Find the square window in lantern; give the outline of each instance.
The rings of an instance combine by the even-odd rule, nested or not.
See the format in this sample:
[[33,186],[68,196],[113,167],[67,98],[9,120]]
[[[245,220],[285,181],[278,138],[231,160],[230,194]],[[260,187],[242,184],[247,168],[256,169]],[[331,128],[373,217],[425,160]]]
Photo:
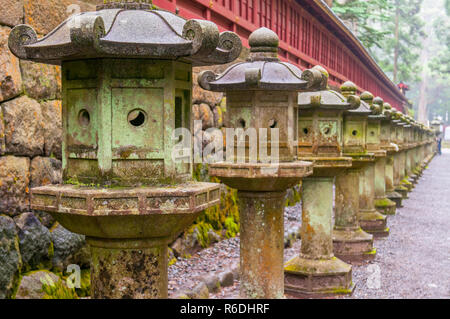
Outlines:
[[97,95],[95,89],[67,89],[67,126],[68,130],[67,143],[68,151],[75,153],[96,150],[96,111]]
[[344,145],[361,145],[363,144],[364,136],[363,125],[362,123],[348,122],[344,124],[346,125],[345,126]]
[[112,91],[112,144],[113,150],[117,148],[150,152],[158,152],[163,149],[164,133],[163,135],[164,121],[164,102],[163,89],[153,88],[114,88]]

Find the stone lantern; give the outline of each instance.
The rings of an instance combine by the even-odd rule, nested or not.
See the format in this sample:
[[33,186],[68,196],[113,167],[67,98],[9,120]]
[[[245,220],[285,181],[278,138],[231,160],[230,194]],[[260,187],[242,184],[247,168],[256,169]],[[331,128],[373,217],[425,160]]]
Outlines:
[[384,185],[384,162],[383,160],[386,156],[386,151],[381,148],[380,137],[380,115],[382,111],[382,102],[379,98],[369,99],[364,100],[370,106],[372,113],[368,118],[368,124],[366,136],[367,150],[375,155],[375,161],[369,163],[364,168],[360,177],[360,210],[359,219],[361,227],[364,231],[372,234],[377,237],[388,236],[389,232],[387,225],[387,218],[377,211],[375,204],[377,189],[380,194],[380,190]]
[[[240,233],[240,295],[244,298],[284,298],[283,258],[284,236],[283,216],[286,190],[299,183],[302,178],[312,173],[312,164],[304,161],[296,161],[297,111],[298,92],[319,84],[322,79],[320,72],[309,70],[303,73],[294,65],[280,61],[277,56],[279,39],[276,33],[266,28],[259,28],[249,36],[250,56],[246,62],[234,64],[218,76],[210,71],[204,71],[199,76],[199,83],[204,89],[226,93],[228,120],[232,127],[233,134],[226,137],[227,161],[210,164],[209,175],[218,177],[223,183],[238,190],[238,197],[241,228]],[[280,159],[273,158],[270,162],[260,153],[270,148],[272,154],[276,147]],[[278,142],[273,136],[277,130]],[[250,135],[246,141],[246,134]]]
[[[384,116],[381,120],[381,131],[380,138],[381,146],[387,153],[385,167],[385,189],[386,197],[390,200],[396,204],[396,207],[402,207],[402,195],[396,192],[394,186],[394,158],[395,154],[399,151],[398,147],[395,143],[395,136],[394,138],[395,130],[392,120],[393,109],[389,103],[385,102],[383,105],[383,114]],[[382,214],[395,214],[395,208],[388,209],[382,210]]]
[[71,231],[85,235],[91,249],[91,282],[93,298],[167,298],[167,244],[195,219],[201,211],[219,202],[219,184],[193,182],[190,150],[185,154],[171,154],[178,140],[174,133],[177,128],[190,128],[190,114],[192,83],[192,66],[228,63],[239,55],[241,48],[239,37],[231,32],[219,33],[217,26],[209,21],[185,20],[167,11],[151,10],[151,0],[130,2],[106,1],[94,11],[72,16],[43,38],[38,40],[34,30],[26,25],[19,25],[11,31],[9,42],[10,49],[18,58],[62,66],[63,143],[63,184],[32,188],[32,209],[48,212],[63,226]]
[[333,249],[332,217],[333,207],[333,186],[335,177],[352,165],[352,158],[342,156],[343,139],[342,135],[344,111],[358,108],[360,104],[359,96],[351,95],[346,97],[328,88],[328,72],[320,66],[312,68],[322,73],[323,80],[318,90],[299,94],[298,149],[298,159],[312,161],[314,165],[313,175],[304,179],[302,183],[302,209],[301,248],[300,254],[287,262],[285,266],[285,291],[297,295],[322,295],[340,293],[351,293],[354,287],[351,278],[351,266],[334,256]]
[[373,113],[377,113],[369,116],[369,122],[368,139],[372,139],[382,152],[383,150],[385,156],[379,156],[375,164],[375,209],[385,215],[391,215],[395,214],[396,208],[396,203],[388,198],[386,192],[386,167],[391,160],[388,156],[394,151],[395,153],[396,148],[389,144],[390,131],[388,135],[388,129],[386,126],[386,121],[388,121],[387,113],[384,112],[384,106],[390,107],[390,104],[385,104],[380,97],[376,97],[373,101],[372,106]]
[[[348,263],[357,264],[367,260],[373,260],[377,251],[373,248],[373,236],[367,233],[361,229],[358,218],[359,212],[359,182],[361,171],[368,163],[374,161],[374,154],[367,151],[366,142],[367,119],[371,112],[370,107],[365,100],[374,98],[369,92],[365,92],[360,95],[361,103],[359,108],[345,111],[343,116],[343,155],[352,158],[352,167],[345,170],[340,174],[336,176],[335,183],[335,220],[333,232],[333,247],[335,256]],[[341,93],[346,97],[356,94],[357,88],[352,82],[345,82],[341,87]]]
[[407,199],[408,188],[403,185],[402,181],[404,177],[405,165],[405,146],[403,130],[405,124],[406,124],[403,120],[402,113],[398,111],[394,111],[392,115],[394,128],[394,141],[398,148],[398,152],[394,155],[394,188],[397,193],[401,194],[403,199]]
[[440,119],[438,117],[434,117],[430,124],[432,130],[434,130],[436,136],[439,136],[441,132],[440,131],[440,127],[442,123]]

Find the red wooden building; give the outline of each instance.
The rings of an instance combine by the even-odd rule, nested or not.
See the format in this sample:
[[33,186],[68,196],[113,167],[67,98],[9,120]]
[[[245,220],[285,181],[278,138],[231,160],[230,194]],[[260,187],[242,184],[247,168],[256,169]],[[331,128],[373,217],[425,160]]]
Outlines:
[[329,72],[331,85],[338,86],[347,80],[353,81],[361,91],[367,90],[382,98],[396,108],[403,111],[403,107],[407,101],[405,97],[374,61],[362,44],[322,0],[153,0],[156,6],[174,12],[187,19],[194,18],[211,20],[217,24],[221,30],[231,30],[241,36],[244,45],[248,46],[247,39],[251,32],[260,27],[265,26],[275,31],[280,36],[280,58],[297,65],[303,69],[319,64],[325,67]]

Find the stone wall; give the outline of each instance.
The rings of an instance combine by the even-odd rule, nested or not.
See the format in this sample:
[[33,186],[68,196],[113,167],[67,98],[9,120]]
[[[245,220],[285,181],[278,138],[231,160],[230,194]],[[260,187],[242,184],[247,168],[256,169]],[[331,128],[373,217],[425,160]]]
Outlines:
[[69,263],[77,263],[81,266],[87,266],[89,261],[83,236],[71,233],[55,222],[48,214],[41,212],[31,212],[29,196],[31,187],[61,182],[61,80],[59,67],[18,60],[8,49],[8,37],[12,27],[18,24],[26,23],[34,27],[40,37],[45,35],[71,14],[78,11],[95,10],[95,1],[53,0],[0,0],[0,230],[0,298],[8,298],[14,294],[21,274],[36,269],[50,269],[62,271]]
[[[70,15],[79,11],[93,11],[100,0],[0,0],[0,202],[0,298],[7,298],[13,296],[21,274],[34,269],[52,269],[62,271],[69,263],[76,263],[87,266],[89,258],[83,236],[70,233],[52,219],[50,215],[42,212],[31,212],[30,207],[30,187],[61,182],[61,80],[59,67],[19,60],[8,50],[8,37],[11,30],[15,25],[25,23],[30,25],[36,30],[39,38],[44,36]],[[222,94],[204,91],[198,85],[194,84],[192,113],[195,119],[203,120],[202,129],[224,126],[225,103]],[[196,84],[198,72],[206,68],[194,68],[193,79]],[[224,71],[227,65],[210,68],[218,72]],[[244,50],[240,59],[244,59],[248,52]]]

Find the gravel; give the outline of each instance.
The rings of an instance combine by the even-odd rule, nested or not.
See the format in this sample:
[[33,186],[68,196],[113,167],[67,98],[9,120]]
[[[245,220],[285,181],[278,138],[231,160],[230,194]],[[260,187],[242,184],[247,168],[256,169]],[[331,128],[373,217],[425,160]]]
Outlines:
[[[403,201],[404,207],[397,209],[397,215],[388,217],[389,237],[376,240],[374,244],[377,250],[376,258],[368,264],[353,267],[353,281],[356,287],[352,296],[336,297],[357,299],[376,298],[450,298],[450,197],[448,191],[450,187],[450,150],[444,148],[442,156],[436,156],[431,162],[416,186],[409,195],[409,199]],[[239,236],[218,243],[197,253],[189,259],[180,259],[169,268],[169,296],[177,292],[192,289],[209,274],[221,272],[232,269],[236,270],[239,264]],[[285,230],[299,228],[301,221],[301,205],[285,208]],[[239,298],[239,282],[237,278],[232,286],[224,287],[215,293],[210,293],[209,298]],[[299,252],[301,243],[299,239],[289,248],[285,249],[285,262]]]

